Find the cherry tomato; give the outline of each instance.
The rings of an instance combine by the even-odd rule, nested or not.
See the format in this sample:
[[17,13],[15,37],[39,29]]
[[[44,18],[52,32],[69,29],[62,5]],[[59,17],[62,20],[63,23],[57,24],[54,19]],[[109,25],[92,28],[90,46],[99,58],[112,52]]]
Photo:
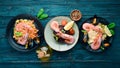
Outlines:
[[72,27],[69,31],[69,33],[70,35],[74,35],[75,32],[73,28]]
[[67,22],[66,20],[62,20],[61,25],[64,26],[68,23]]

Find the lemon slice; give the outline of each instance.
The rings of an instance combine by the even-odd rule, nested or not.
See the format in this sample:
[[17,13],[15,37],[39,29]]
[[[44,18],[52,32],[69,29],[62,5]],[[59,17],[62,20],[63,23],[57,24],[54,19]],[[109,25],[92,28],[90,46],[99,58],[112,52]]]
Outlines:
[[111,37],[112,35],[110,31],[106,25],[104,28],[104,30],[107,35],[107,36]]
[[68,31],[71,27],[72,29],[72,27],[74,23],[74,21],[72,21],[68,22],[64,27],[64,30]]

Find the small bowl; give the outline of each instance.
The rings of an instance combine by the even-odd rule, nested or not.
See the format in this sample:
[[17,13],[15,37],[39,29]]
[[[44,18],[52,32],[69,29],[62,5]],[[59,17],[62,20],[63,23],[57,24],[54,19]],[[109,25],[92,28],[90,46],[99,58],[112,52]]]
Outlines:
[[80,11],[76,9],[71,12],[70,16],[73,21],[77,21],[81,19],[82,15]]

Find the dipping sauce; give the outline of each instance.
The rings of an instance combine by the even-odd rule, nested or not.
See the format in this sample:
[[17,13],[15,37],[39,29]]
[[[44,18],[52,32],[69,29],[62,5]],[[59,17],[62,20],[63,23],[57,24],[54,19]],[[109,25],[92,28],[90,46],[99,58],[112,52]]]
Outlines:
[[73,21],[77,21],[81,19],[82,15],[80,11],[76,9],[71,12],[70,16]]

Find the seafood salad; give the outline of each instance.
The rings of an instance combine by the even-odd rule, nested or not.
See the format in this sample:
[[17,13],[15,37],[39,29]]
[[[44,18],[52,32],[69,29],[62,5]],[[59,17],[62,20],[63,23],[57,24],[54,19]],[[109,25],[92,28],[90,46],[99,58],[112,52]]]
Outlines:
[[111,44],[108,42],[103,42],[105,41],[109,38],[113,36],[114,35],[114,31],[113,28],[115,27],[115,23],[111,23],[107,25],[106,25],[102,23],[96,23],[96,18],[95,18],[92,23],[87,23],[87,22],[82,25],[82,29],[84,30],[80,30],[84,33],[83,41],[84,43],[88,43],[90,46],[92,50],[98,50],[100,48],[104,49],[104,48],[109,46]]
[[74,28],[73,30],[74,21],[67,22],[69,21],[66,20],[62,20],[60,24],[59,25],[58,21],[52,21],[50,24],[50,26],[53,31],[53,37],[54,37],[56,41],[68,44],[73,44],[75,40],[76,39],[72,36],[75,34]]
[[[28,45],[30,45],[32,42],[31,40],[36,40],[39,43],[39,39],[38,39],[38,32],[39,30],[35,27],[35,25],[34,25],[34,20],[28,20],[28,19],[18,19],[18,20],[16,20],[13,34],[14,34],[13,37],[17,41],[18,44],[25,45],[25,48],[28,48]],[[37,39],[37,40],[36,40]]]

